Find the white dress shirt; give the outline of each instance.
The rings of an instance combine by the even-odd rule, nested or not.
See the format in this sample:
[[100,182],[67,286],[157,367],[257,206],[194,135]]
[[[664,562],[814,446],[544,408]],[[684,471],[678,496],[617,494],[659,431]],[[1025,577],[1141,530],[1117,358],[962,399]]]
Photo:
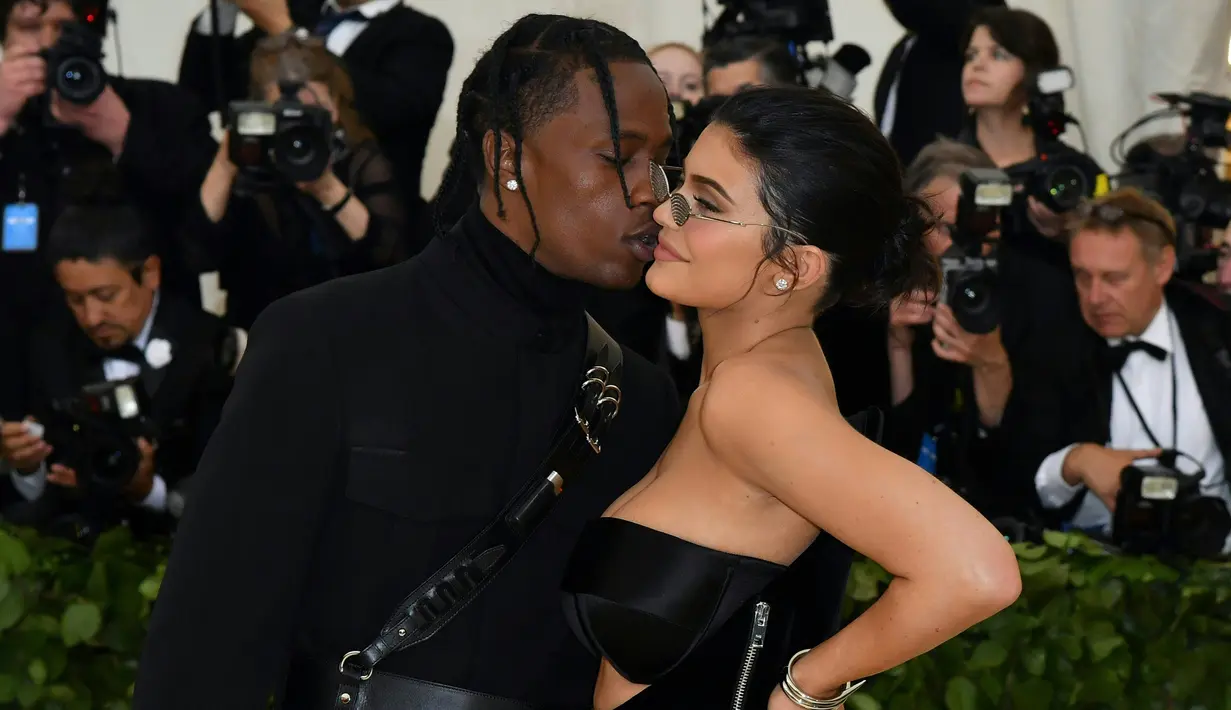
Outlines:
[[[364,19],[349,19],[341,23],[331,31],[326,39],[326,45],[330,52],[337,56],[343,55],[366,28],[371,20],[401,4],[402,0],[368,0],[350,9],[357,10]],[[218,16],[219,34],[229,35],[234,33],[240,11],[233,3],[224,0],[218,4]],[[208,9],[198,16],[194,30],[199,34],[212,35],[212,21]],[[330,9],[341,11],[335,0],[327,0],[322,6],[322,11]],[[314,28],[306,28],[310,31]]]
[[[1173,314],[1165,302],[1139,339],[1162,348],[1168,355],[1160,361],[1141,350],[1130,353],[1119,378],[1112,375],[1112,398],[1108,448],[1126,450],[1173,448],[1198,460],[1206,473],[1200,485],[1202,495],[1223,497],[1231,506],[1231,492],[1227,490],[1224,454],[1219,449],[1193,376],[1188,355]],[[1044,507],[1051,509],[1063,507],[1085,486],[1069,486],[1061,476],[1064,459],[1077,444],[1072,444],[1048,456],[1036,471],[1035,484]],[[1111,512],[1096,495],[1086,495],[1072,520],[1073,525],[1080,528],[1110,530]],[[1123,385],[1127,388],[1161,447],[1155,445],[1130,404]],[[1183,472],[1196,473],[1197,465],[1181,456],[1176,465]],[[1175,366],[1177,427],[1173,421],[1172,360]],[[1119,344],[1121,339],[1108,339],[1111,346]],[[1178,440],[1174,428],[1179,428]]]
[[[46,487],[48,470],[45,462],[37,471],[29,475],[22,475],[14,470],[10,472],[11,479],[16,490],[26,499],[32,501],[40,498]],[[102,366],[105,379],[109,382],[130,379],[139,375],[142,365],[118,358],[104,358]],[[140,505],[156,511],[166,510],[167,496],[167,486],[163,478],[156,474],[153,481],[153,488]],[[155,316],[158,308],[160,295],[156,293],[150,313],[145,322],[141,331],[133,341],[133,345],[140,350],[145,351],[148,345]]]

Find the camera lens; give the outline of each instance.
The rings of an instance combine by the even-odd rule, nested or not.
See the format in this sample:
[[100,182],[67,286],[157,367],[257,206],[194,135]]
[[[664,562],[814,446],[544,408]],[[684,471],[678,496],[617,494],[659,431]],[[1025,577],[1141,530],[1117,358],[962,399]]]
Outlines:
[[318,147],[315,143],[315,136],[310,127],[304,126],[296,126],[285,131],[279,136],[276,151],[282,161],[291,166],[301,167],[313,163],[318,157]]
[[69,57],[58,66],[55,75],[55,88],[64,99],[74,103],[85,104],[91,103],[101,93],[103,86],[103,74],[98,64],[85,57]]
[[953,310],[959,325],[968,332],[975,334],[983,334],[991,332],[997,327],[1000,318],[996,301],[996,287],[994,277],[986,273],[978,273],[961,279],[953,284],[953,290],[949,298],[949,305]]
[[1086,195],[1088,186],[1085,176],[1076,168],[1072,166],[1060,166],[1048,174],[1046,181],[1043,186],[1050,198],[1050,202],[1062,211],[1067,211],[1076,207]]

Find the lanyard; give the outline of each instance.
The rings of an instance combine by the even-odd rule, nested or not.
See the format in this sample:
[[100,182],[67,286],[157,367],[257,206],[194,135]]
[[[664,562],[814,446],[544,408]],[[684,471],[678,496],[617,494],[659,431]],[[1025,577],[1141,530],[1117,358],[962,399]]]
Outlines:
[[[1172,451],[1178,450],[1178,391],[1176,357],[1176,343],[1174,327],[1170,315],[1167,322],[1172,344],[1171,352],[1169,353],[1171,373],[1172,393],[1173,439]],[[1131,407],[1149,438],[1155,447],[1161,449],[1165,448],[1149,427],[1141,411],[1122,376],[1121,372],[1117,371],[1115,375],[1121,386]]]

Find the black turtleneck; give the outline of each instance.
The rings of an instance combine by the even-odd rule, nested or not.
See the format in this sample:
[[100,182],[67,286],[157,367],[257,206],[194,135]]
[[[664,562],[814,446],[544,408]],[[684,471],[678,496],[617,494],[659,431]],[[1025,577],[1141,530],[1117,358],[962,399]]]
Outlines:
[[[264,710],[267,689],[286,686],[283,708],[333,708],[334,672],[343,653],[365,647],[397,604],[489,522],[547,453],[558,427],[571,421],[571,399],[580,383],[585,341],[584,285],[552,276],[473,208],[454,229],[405,264],[324,284],[274,303],[256,322],[226,411],[200,467],[151,625],[134,708]],[[558,591],[563,569],[580,529],[650,470],[677,427],[681,410],[667,374],[626,349],[621,412],[598,455],[521,552],[476,601],[430,641],[386,659],[380,669],[553,707],[583,707],[589,702],[598,666],[567,628]],[[236,648],[244,649],[245,663],[232,662]]]

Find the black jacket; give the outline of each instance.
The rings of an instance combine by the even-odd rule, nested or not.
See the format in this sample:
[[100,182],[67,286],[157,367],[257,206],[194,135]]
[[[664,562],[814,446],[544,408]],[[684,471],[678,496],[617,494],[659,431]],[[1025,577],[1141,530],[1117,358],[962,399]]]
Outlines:
[[[136,688],[135,710],[265,709],[268,693],[282,686],[289,661],[314,660],[335,668],[344,653],[367,646],[396,605],[491,520],[542,459],[578,385],[586,335],[581,285],[549,275],[475,210],[447,238],[434,240],[418,257],[388,269],[331,281],[274,303],[258,320],[219,428],[203,458],[153,615]],[[559,592],[564,566],[582,526],[649,471],[679,424],[679,402],[666,374],[626,348],[621,410],[601,450],[528,543],[479,598],[431,640],[386,659],[383,670],[549,706],[581,707],[591,699],[598,666],[567,627]],[[302,697],[317,678],[288,687],[283,708],[333,707],[333,697]],[[244,663],[234,663],[234,650],[243,649]]]
[[[421,173],[429,135],[437,119],[454,50],[453,40],[446,26],[437,19],[401,4],[372,20],[341,58],[354,86],[356,106],[365,124],[373,131],[392,165],[413,217],[422,211]],[[226,102],[249,96],[249,58],[264,33],[256,28],[240,37],[226,36],[216,38],[190,31],[181,61],[179,83],[225,115],[226,105],[219,105],[220,96]],[[321,19],[321,0],[290,0],[291,19],[299,26],[312,31]],[[215,85],[215,55],[220,59],[224,87]]]
[[[1071,444],[1087,442],[1104,445],[1110,437],[1110,428],[1113,376],[1102,364],[1101,355],[1107,343],[1092,330],[1087,330],[1068,357],[1076,364],[1071,370],[1027,373],[1015,386],[1015,394],[1005,415],[1004,428],[1010,438],[1013,456],[1008,473],[1033,486],[1034,475],[1045,457]],[[1231,453],[1231,351],[1231,315],[1222,304],[1189,284],[1174,281],[1166,287],[1166,302],[1174,314],[1215,440],[1224,455]],[[1080,502],[1078,497],[1070,505],[1055,512],[1056,524],[1070,519]]]
[[[166,238],[158,246],[163,258],[164,284],[169,293],[199,303],[199,286],[174,238],[185,209],[194,201],[217,148],[211,136],[207,113],[192,94],[162,81],[112,78],[111,84],[130,112],[131,122],[122,154],[114,163],[107,149],[71,129],[45,127],[34,112],[0,139],[0,203],[13,203],[23,182],[29,202],[38,203],[40,214],[40,246],[45,244],[52,224],[65,207],[77,201],[118,199],[132,201],[150,219],[152,232]],[[14,304],[9,308],[0,308],[0,318],[7,320],[0,331],[10,331],[19,347],[0,348],[0,370],[7,375],[0,379],[0,416],[17,419],[28,407],[25,391],[24,357],[35,329],[49,311],[60,312],[64,310],[49,268],[40,253],[0,253],[0,301]]]

